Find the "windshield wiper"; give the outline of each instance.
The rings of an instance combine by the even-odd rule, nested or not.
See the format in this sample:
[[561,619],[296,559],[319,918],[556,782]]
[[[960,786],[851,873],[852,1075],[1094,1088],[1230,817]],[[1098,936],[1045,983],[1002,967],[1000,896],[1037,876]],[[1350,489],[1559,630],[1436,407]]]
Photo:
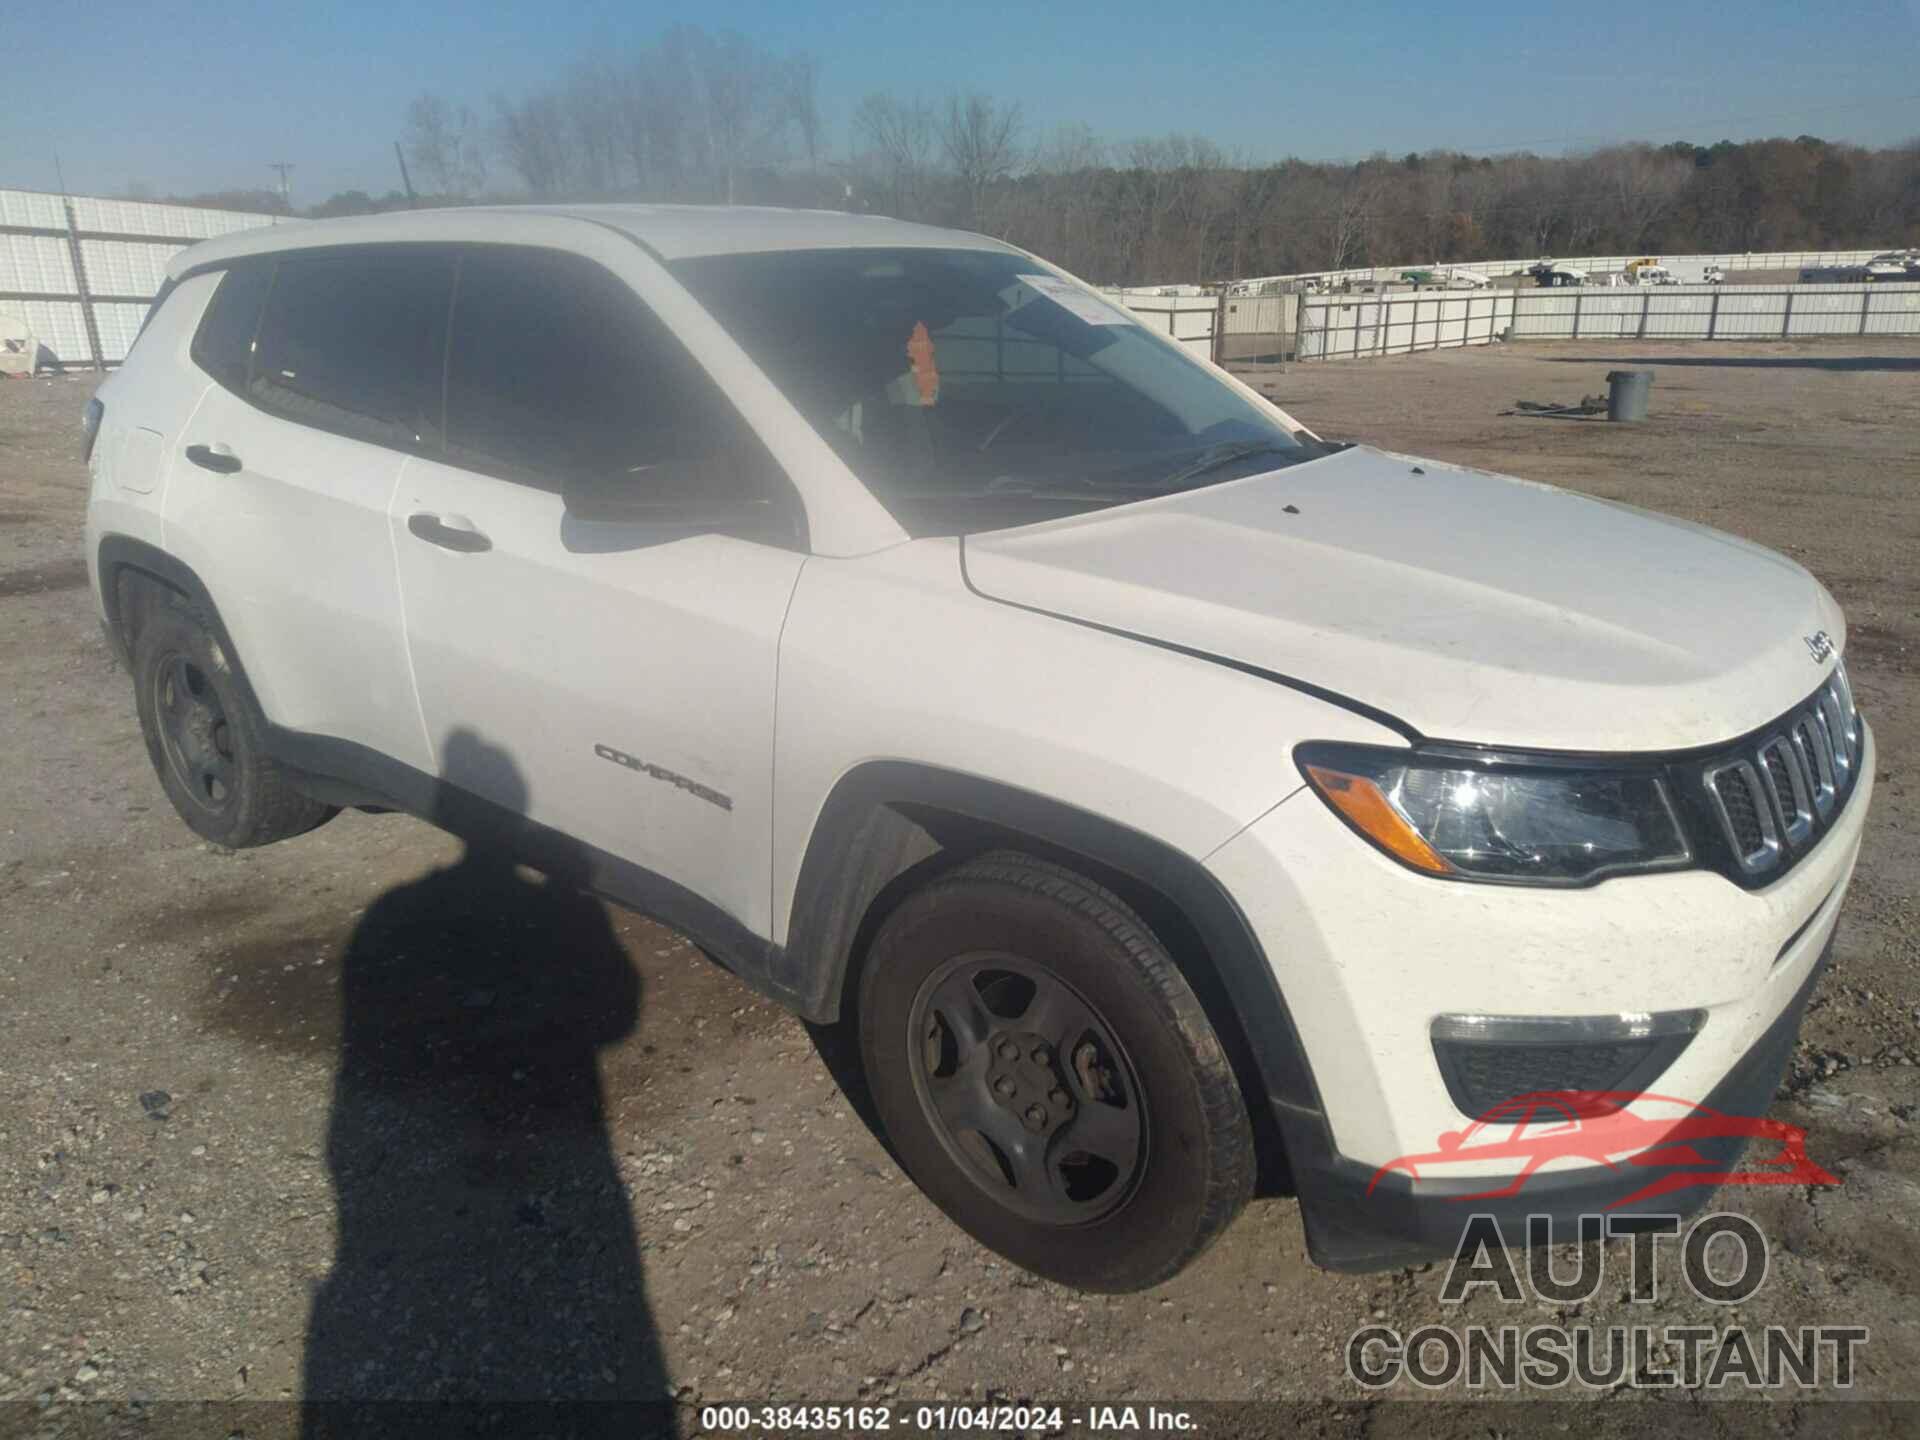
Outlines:
[[1210,446],[1184,466],[1142,488],[1158,491],[1172,491],[1188,481],[1237,461],[1265,453],[1285,455],[1295,460],[1311,458],[1313,453],[1305,446],[1267,441],[1229,441]]
[[1033,478],[1000,476],[983,488],[956,488],[903,494],[900,499],[945,503],[958,502],[1033,501],[1052,503],[1120,503],[1141,498],[1143,491],[1129,487],[1097,484],[1087,477],[1065,477]]

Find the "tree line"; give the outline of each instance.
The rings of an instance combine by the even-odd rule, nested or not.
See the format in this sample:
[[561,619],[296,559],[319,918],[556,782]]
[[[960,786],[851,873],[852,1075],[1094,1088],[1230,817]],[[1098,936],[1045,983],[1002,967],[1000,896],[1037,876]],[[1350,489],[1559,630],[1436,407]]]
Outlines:
[[[408,105],[400,138],[414,194],[345,192],[303,212],[316,217],[479,200],[627,200],[805,205],[866,211],[982,231],[1032,250],[1097,283],[1197,282],[1364,265],[1599,253],[1668,253],[1838,249],[1920,244],[1920,140],[1877,150],[1811,136],[1719,143],[1623,144],[1563,157],[1422,151],[1350,162],[1254,161],[1195,135],[1110,141],[1077,124],[1035,134],[1017,103],[981,93],[932,97],[875,91],[852,108],[840,146],[830,144],[813,57],[776,52],[739,33],[679,24],[629,56],[585,59],[549,88],[518,96],[492,95],[480,109],[429,91]],[[280,212],[286,207],[273,191],[235,191],[176,201]]]

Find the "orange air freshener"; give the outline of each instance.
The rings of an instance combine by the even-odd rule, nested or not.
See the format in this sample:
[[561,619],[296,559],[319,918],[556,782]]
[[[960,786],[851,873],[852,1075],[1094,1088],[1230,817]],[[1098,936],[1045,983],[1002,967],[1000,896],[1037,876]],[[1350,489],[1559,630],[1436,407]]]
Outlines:
[[938,401],[939,377],[935,361],[935,347],[924,322],[916,322],[906,346],[906,353],[910,362],[912,376],[923,407],[931,407]]

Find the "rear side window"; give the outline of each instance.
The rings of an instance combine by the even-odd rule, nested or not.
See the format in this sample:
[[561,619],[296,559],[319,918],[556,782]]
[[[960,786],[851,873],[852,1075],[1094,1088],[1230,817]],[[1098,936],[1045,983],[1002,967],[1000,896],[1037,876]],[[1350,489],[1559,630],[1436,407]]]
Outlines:
[[774,463],[727,399],[661,320],[619,279],[589,260],[558,252],[500,247],[468,251],[462,261],[447,353],[447,459],[553,490],[576,478],[648,484],[643,472],[665,461],[694,461],[703,495],[752,499],[766,493]]
[[225,271],[196,333],[191,352],[196,363],[216,381],[238,394],[246,393],[253,347],[261,313],[272,278],[272,261],[240,263]]
[[453,261],[448,255],[370,253],[281,259],[265,306],[246,394],[255,402],[290,419],[390,447],[438,450],[442,431],[440,379],[446,317],[452,290]]

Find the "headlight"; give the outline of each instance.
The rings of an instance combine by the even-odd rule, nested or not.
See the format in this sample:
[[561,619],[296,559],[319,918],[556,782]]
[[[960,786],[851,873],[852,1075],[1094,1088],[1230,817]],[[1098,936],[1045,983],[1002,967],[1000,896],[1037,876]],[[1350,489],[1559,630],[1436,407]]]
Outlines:
[[1649,769],[1586,767],[1318,743],[1300,746],[1295,756],[1304,775],[1319,796],[1356,831],[1400,862],[1428,874],[1466,880],[1572,885],[1623,872],[1676,868],[1693,859],[1662,778]]

